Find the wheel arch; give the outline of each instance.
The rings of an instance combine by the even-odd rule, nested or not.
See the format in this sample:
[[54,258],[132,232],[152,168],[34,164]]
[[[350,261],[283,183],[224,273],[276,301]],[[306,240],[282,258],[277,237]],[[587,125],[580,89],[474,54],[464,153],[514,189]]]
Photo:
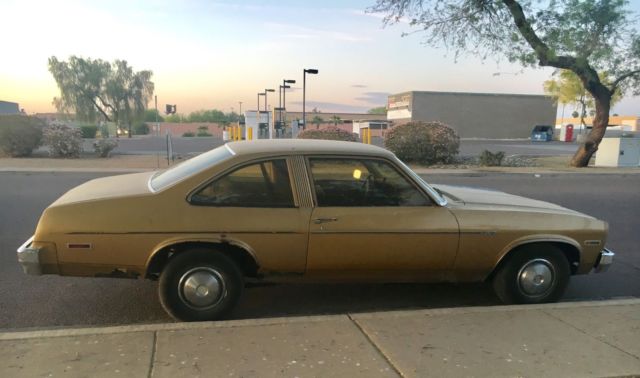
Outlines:
[[216,251],[211,253],[222,253],[236,263],[245,277],[257,277],[260,265],[253,251],[245,244],[237,241],[219,240],[175,240],[166,243],[156,248],[149,258],[146,264],[145,275],[147,279],[157,280],[162,271],[169,261],[176,255],[195,248],[211,249]]
[[498,271],[502,268],[509,259],[512,256],[524,247],[528,247],[536,245],[551,245],[561,250],[569,262],[570,270],[572,275],[576,274],[581,260],[582,251],[579,244],[574,240],[569,238],[558,236],[552,237],[540,237],[531,239],[519,240],[512,243],[505,248],[500,255],[500,257],[492,270],[486,278],[485,276],[485,282],[490,282]]

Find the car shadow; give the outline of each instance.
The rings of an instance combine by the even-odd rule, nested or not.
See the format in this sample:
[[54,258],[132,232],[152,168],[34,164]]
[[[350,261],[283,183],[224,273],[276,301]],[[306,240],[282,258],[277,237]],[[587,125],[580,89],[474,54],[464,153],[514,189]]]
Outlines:
[[412,284],[293,284],[248,286],[243,298],[236,309],[231,315],[231,319],[240,319],[320,315],[369,312],[426,309],[449,307],[486,306],[501,304],[489,285],[481,284]]

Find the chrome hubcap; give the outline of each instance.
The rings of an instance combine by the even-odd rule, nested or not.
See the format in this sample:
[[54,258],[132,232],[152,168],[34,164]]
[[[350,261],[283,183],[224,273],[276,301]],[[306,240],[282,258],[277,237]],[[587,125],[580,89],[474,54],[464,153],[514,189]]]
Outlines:
[[518,286],[523,293],[529,296],[543,296],[550,290],[553,285],[555,278],[555,272],[552,264],[547,259],[536,259],[528,262],[522,267],[518,274]]
[[181,278],[179,282],[179,295],[181,300],[188,306],[194,309],[200,310],[204,310],[215,306],[223,299],[225,291],[224,281],[221,274],[213,268],[205,267],[197,267],[186,272]]

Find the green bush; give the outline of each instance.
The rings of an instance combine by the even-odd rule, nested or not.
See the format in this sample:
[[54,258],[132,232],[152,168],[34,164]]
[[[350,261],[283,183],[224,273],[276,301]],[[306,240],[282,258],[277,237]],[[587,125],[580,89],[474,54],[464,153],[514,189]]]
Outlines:
[[483,150],[479,157],[479,161],[480,165],[487,166],[501,166],[505,157],[505,152],[501,151],[494,153],[487,150]]
[[189,131],[182,133],[182,137],[195,137],[195,133],[190,131]]
[[401,159],[407,162],[412,162],[426,164],[452,163],[458,153],[460,144],[459,137],[455,131],[450,127],[440,122],[409,122],[409,123],[397,126],[391,129],[386,135],[384,141],[385,147],[397,155]]
[[100,135],[101,138],[108,138],[109,136],[109,125],[105,123],[99,127]]
[[100,157],[104,158],[109,157],[111,151],[117,147],[118,143],[115,139],[100,139],[93,143],[96,154]]
[[208,137],[213,135],[208,131],[208,127],[203,125],[198,127],[198,131],[196,135],[198,137]]
[[303,131],[299,133],[297,138],[304,139],[317,139],[332,140],[345,141],[356,142],[358,137],[354,134],[343,130],[337,127],[333,126],[328,127],[323,129],[308,129]]
[[37,118],[23,115],[2,115],[0,118],[0,154],[16,157],[30,156],[34,149],[41,145],[43,132],[42,131],[45,125],[43,121]]
[[99,128],[95,125],[81,125],[80,127],[81,135],[82,133],[82,138],[89,139],[94,139],[96,136],[98,129]]
[[79,156],[82,151],[82,131],[78,128],[73,128],[63,124],[55,124],[45,128],[43,133],[44,137],[44,144],[48,146],[50,155],[56,157],[71,157],[75,158]]
[[133,126],[133,134],[136,135],[148,135],[150,131],[150,129],[147,123],[143,122],[135,122]]

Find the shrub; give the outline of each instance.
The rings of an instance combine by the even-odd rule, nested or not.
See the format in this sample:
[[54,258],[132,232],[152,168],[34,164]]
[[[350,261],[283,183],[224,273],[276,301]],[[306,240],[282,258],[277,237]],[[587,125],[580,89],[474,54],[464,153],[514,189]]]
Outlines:
[[459,137],[455,131],[450,127],[440,122],[409,122],[409,123],[397,126],[390,130],[386,135],[384,141],[385,147],[396,154],[399,158],[405,161],[427,164],[435,164],[442,163],[447,164],[453,162],[459,150]]
[[79,128],[73,128],[63,124],[54,124],[44,129],[44,144],[48,146],[50,155],[56,157],[78,157],[82,151],[82,134]]
[[150,131],[150,129],[147,123],[143,122],[135,122],[133,126],[133,134],[136,135],[148,135]]
[[30,156],[34,149],[41,145],[43,133],[43,129],[45,125],[43,121],[35,117],[31,117],[23,115],[2,115],[0,118],[0,153],[15,157]]
[[198,137],[207,137],[212,136],[212,134],[208,132],[208,127],[203,125],[198,127],[198,131],[196,135]]
[[494,153],[487,150],[483,150],[479,157],[479,161],[480,165],[487,166],[501,166],[505,157],[505,152],[501,151]]
[[323,129],[308,129],[303,131],[299,133],[297,138],[304,139],[317,139],[332,140],[345,141],[356,142],[357,138],[355,134],[345,131],[337,127],[333,126],[328,127]]
[[183,137],[195,137],[195,133],[190,131],[187,131],[182,134]]
[[109,136],[109,128],[108,124],[104,123],[99,127],[100,133],[100,137],[103,138],[108,138]]
[[93,146],[96,153],[99,157],[105,158],[110,156],[110,152],[118,146],[118,142],[114,139],[99,139],[98,141],[94,142]]
[[98,127],[94,125],[81,125],[80,128],[82,136],[82,138],[93,139],[95,138],[98,130]]

